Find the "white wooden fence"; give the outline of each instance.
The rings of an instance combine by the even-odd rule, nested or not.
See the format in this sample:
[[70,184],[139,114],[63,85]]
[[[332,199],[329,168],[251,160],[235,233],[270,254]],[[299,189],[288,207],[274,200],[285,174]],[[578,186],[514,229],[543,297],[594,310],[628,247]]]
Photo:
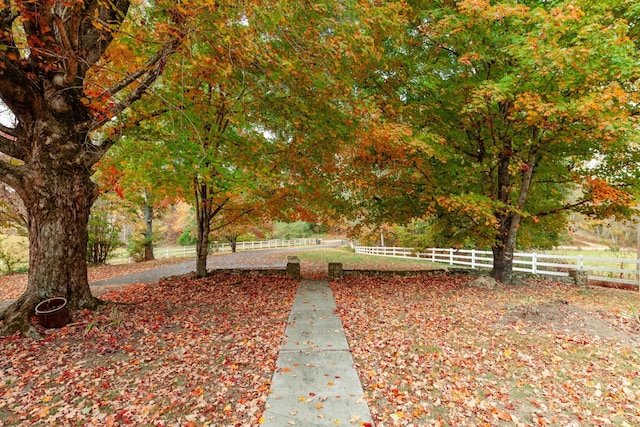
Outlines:
[[[556,255],[540,253],[528,253],[514,252],[513,271],[535,274],[557,276],[568,276],[571,270],[587,271],[588,279],[611,282],[633,284],[640,284],[640,260],[627,258],[606,258],[577,255]],[[382,256],[419,259],[437,263],[462,266],[474,269],[484,268],[491,269],[493,265],[493,259],[492,252],[488,251],[446,248],[429,248],[421,252],[416,252],[413,248],[393,247],[375,247],[355,246],[355,253]]]
[[[244,251],[266,249],[284,248],[298,246],[306,246],[319,244],[319,240],[314,238],[297,238],[293,239],[275,239],[259,241],[237,242],[236,251]],[[196,257],[196,245],[192,246],[154,247],[154,257],[157,259],[161,258],[180,257]],[[209,250],[210,255],[220,252],[231,252],[231,248],[230,243],[212,243]],[[116,256],[107,260],[108,264],[116,264],[127,263],[131,261],[128,256]]]

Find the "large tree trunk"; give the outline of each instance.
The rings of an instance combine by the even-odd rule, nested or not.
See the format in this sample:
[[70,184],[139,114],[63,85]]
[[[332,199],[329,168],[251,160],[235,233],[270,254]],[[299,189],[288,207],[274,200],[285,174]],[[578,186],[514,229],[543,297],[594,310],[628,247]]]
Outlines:
[[[537,159],[535,146],[531,148],[525,166],[522,171],[519,193],[515,203],[511,203],[512,183],[512,177],[509,169],[512,158],[511,143],[506,141],[503,148],[503,154],[498,167],[498,200],[505,205],[495,213],[498,220],[498,235],[492,248],[493,256],[493,268],[490,276],[501,282],[507,284],[511,282],[513,267],[513,255],[515,251],[517,236],[524,207],[532,180],[533,172]],[[540,136],[535,129],[532,133],[536,139]]]
[[515,236],[509,236],[510,225],[513,219],[513,217],[505,215],[505,217],[500,219],[500,233],[495,243],[492,248],[493,258],[493,267],[490,276],[504,284],[510,283],[512,274],[513,264],[513,255],[515,248]]
[[66,298],[71,309],[95,308],[99,301],[92,296],[88,283],[86,255],[88,235],[87,227],[90,208],[97,196],[97,187],[90,179],[89,172],[82,167],[71,171],[68,165],[63,170],[57,171],[49,169],[34,172],[26,176],[25,183],[28,193],[21,192],[28,214],[30,243],[28,284],[25,293],[8,308],[3,315],[4,319],[3,334],[19,331],[28,336],[37,336],[36,332],[29,320],[38,302],[52,297],[61,296]]
[[513,269],[513,260],[516,244],[517,234],[521,218],[521,214],[510,214],[500,219],[500,233],[495,245],[492,247],[493,257],[493,268],[491,272],[491,277],[503,283],[508,284],[511,282]]
[[[30,270],[26,292],[0,316],[4,323],[1,333],[21,331],[28,335],[36,335],[36,330],[29,323],[29,317],[38,301],[55,296],[65,296],[72,308],[95,308],[98,302],[91,294],[87,280],[86,253],[88,237],[87,230],[89,211],[98,194],[96,185],[90,181],[91,169],[120,138],[122,125],[111,121],[140,98],[162,73],[169,57],[180,46],[184,33],[181,27],[188,21],[180,10],[173,8],[169,11],[171,26],[170,34],[155,53],[140,68],[122,76],[120,82],[106,81],[100,71],[105,67],[96,67],[114,38],[118,33],[131,5],[129,0],[100,1],[46,2],[39,1],[5,2],[0,15],[0,101],[14,114],[16,123],[14,127],[0,126],[0,180],[14,188],[23,200],[27,211],[30,240]],[[101,134],[105,139],[94,145],[88,133],[101,129],[107,122],[117,127]],[[125,72],[126,68],[116,66],[113,70]],[[95,92],[96,83],[105,90]],[[91,79],[84,79],[92,68]]]

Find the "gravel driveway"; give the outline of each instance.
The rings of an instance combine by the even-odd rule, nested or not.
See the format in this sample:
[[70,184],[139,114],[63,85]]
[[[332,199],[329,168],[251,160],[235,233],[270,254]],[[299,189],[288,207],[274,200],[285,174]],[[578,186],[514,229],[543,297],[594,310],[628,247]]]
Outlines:
[[[311,247],[297,247],[228,253],[212,255],[208,259],[207,266],[208,270],[223,269],[246,269],[285,268],[287,263],[286,256],[296,252],[309,251],[323,248],[340,246],[340,241]],[[188,274],[195,272],[195,261],[190,261],[117,277],[90,283],[92,287],[104,285],[121,285],[133,283],[146,283],[158,281],[164,278]]]

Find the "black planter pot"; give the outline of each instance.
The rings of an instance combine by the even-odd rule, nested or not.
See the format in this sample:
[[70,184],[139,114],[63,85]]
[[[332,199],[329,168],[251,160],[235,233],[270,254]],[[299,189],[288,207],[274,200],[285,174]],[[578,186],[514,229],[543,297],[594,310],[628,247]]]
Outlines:
[[48,328],[60,328],[66,325],[69,321],[69,310],[67,300],[62,297],[56,297],[42,301],[35,308],[36,315],[41,326]]

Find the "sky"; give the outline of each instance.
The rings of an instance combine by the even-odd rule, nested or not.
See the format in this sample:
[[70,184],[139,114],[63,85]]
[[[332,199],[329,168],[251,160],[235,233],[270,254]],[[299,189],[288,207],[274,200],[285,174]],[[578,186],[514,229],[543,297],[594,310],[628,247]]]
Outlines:
[[14,123],[13,124],[13,120],[14,116],[13,115],[5,104],[0,100],[0,124],[4,125],[8,127],[12,127]]

